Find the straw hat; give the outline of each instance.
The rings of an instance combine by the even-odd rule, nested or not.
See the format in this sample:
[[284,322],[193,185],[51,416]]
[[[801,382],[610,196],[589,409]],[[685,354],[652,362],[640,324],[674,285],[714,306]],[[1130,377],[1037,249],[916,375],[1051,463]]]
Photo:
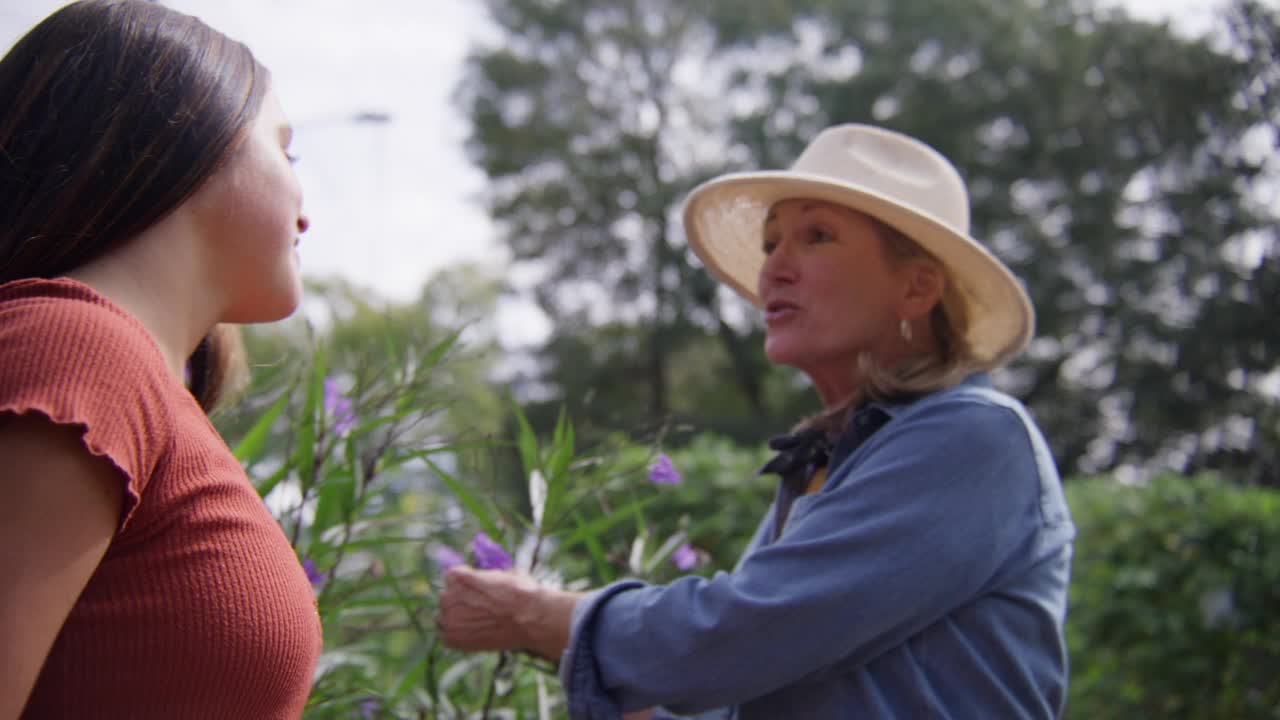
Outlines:
[[755,289],[763,262],[762,235],[766,214],[775,203],[788,199],[813,199],[835,203],[863,212],[893,227],[922,246],[945,265],[954,288],[943,301],[950,317],[959,320],[976,361],[985,368],[1001,366],[1025,347],[1033,332],[1034,312],[1027,294],[1008,268],[969,234],[969,202],[963,179],[946,158],[922,142],[899,133],[865,125],[850,124],[828,128],[815,137],[790,170],[726,174],[696,187],[687,198],[683,214],[689,245],[717,278],[759,307],[760,301]]

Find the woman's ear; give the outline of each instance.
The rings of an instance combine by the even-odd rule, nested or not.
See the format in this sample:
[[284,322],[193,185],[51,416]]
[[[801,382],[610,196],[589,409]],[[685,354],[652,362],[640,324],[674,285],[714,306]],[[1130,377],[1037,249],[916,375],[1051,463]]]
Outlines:
[[911,263],[907,270],[908,276],[907,292],[904,298],[904,309],[909,317],[918,317],[927,314],[940,302],[946,289],[947,279],[945,273],[935,262],[922,260]]

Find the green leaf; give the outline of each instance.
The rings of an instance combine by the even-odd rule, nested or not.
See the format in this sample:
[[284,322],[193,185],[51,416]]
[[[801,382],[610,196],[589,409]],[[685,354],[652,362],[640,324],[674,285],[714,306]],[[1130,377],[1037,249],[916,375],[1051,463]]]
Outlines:
[[[580,542],[586,542],[597,539],[600,534],[616,525],[629,519],[657,500],[657,496],[651,496],[631,503],[607,515],[580,526],[561,541],[563,550],[568,550]],[[575,510],[574,516],[578,515]]]
[[316,455],[316,433],[323,411],[323,388],[326,370],[325,365],[325,354],[323,348],[318,346],[313,356],[312,373],[302,411],[295,430],[297,443],[293,463],[298,470],[303,486],[304,492],[308,490],[313,477]]
[[561,417],[557,424],[547,469],[553,483],[563,476],[565,470],[573,460],[574,448],[574,434],[572,426],[564,417],[563,410]]
[[248,469],[259,460],[262,452],[266,445],[272,425],[288,404],[290,392],[286,390],[268,410],[258,419],[232,451],[238,461]]
[[368,483],[365,464],[360,457],[358,440],[352,436],[347,436],[342,443],[345,465],[353,475],[358,487],[365,487]]
[[462,330],[457,330],[429,350],[427,355],[423,359],[423,368],[434,368],[443,358],[456,344],[460,337]]
[[574,445],[574,434],[572,425],[567,419],[563,406],[553,436],[553,442],[547,466],[547,497],[545,507],[545,516],[552,518],[557,518],[569,485],[567,470],[573,461]]
[[429,448],[404,452],[396,455],[402,463],[412,459],[420,459],[426,461],[431,455],[442,454],[452,454],[462,450],[485,450],[494,448],[496,443],[489,441],[475,441],[469,442],[450,443]]
[[264,498],[286,477],[291,469],[291,465],[285,464],[274,473],[266,480],[257,486],[257,490],[260,496]]
[[361,437],[380,427],[391,424],[410,416],[419,416],[424,415],[446,406],[442,403],[432,403],[425,405],[407,405],[390,414],[374,418],[358,425],[352,429],[350,437]]
[[354,476],[348,471],[329,474],[319,488],[319,495],[311,531],[314,538],[320,537],[324,531],[347,520],[354,505],[354,499],[357,485]]
[[597,574],[604,582],[611,582],[614,578],[613,570],[608,561],[603,549],[598,540],[598,531],[592,531],[579,513],[575,510],[573,517],[591,558]]
[[499,542],[502,534],[485,505],[473,492],[429,458],[422,458],[453,493],[473,518],[481,525],[484,530],[495,542]]
[[558,447],[561,443],[565,433],[566,417],[566,409],[562,404],[559,409],[555,426],[553,432],[552,443],[553,447]]
[[430,660],[431,647],[427,644],[416,654],[417,659],[405,673],[392,691],[390,698],[393,702],[401,699],[417,686],[419,678],[423,677]]
[[523,411],[518,404],[513,404],[517,421],[519,427],[517,441],[523,468],[523,473],[526,477],[535,469],[539,469],[537,439]]

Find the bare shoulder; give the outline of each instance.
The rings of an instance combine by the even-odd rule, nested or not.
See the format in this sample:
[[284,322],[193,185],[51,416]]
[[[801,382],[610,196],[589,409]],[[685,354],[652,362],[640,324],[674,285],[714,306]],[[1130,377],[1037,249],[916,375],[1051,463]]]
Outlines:
[[109,461],[90,452],[81,440],[79,427],[56,424],[39,413],[0,413],[0,456],[5,462],[0,475],[0,575],[6,579],[0,586],[0,666],[7,669],[0,678],[0,718],[17,716],[55,637],[110,544],[120,520],[125,483],[123,474]]
[[96,545],[105,529],[107,541],[113,535],[121,517],[127,479],[110,460],[91,453],[82,440],[82,429],[76,426],[56,424],[40,413],[0,413],[0,457],[4,458],[4,472],[0,474],[0,535],[9,547],[24,546],[56,529],[55,545],[61,537],[74,544],[86,542]]

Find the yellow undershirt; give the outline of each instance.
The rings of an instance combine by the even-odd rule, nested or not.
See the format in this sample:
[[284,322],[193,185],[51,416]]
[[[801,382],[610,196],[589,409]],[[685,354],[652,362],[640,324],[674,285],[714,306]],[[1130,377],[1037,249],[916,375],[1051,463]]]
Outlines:
[[808,485],[804,493],[806,495],[818,492],[824,485],[827,474],[827,468],[824,466],[815,470],[810,477]]

